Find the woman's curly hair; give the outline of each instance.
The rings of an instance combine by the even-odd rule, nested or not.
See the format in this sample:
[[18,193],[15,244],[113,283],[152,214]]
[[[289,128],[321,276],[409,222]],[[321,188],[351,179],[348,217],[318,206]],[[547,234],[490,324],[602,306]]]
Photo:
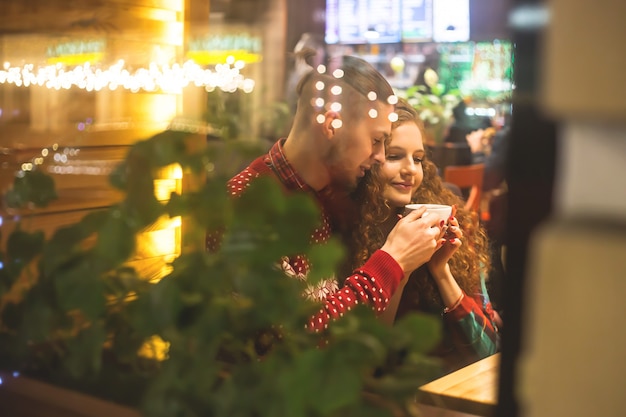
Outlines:
[[[449,262],[450,269],[460,287],[469,295],[473,295],[481,291],[481,273],[486,277],[490,264],[487,235],[483,227],[479,224],[476,214],[464,208],[464,201],[445,186],[434,163],[424,158],[422,165],[424,174],[423,181],[412,198],[413,202],[452,205],[457,205],[456,217],[463,231],[463,244],[455,253]],[[378,167],[374,167],[360,183],[352,196],[357,214],[353,217],[351,231],[346,243],[351,257],[351,268],[356,268],[364,264],[374,251],[382,247],[390,230],[396,222],[391,218],[403,213],[404,208],[392,208],[383,196],[385,181],[381,179]],[[437,304],[443,307],[440,295],[435,283],[426,266],[416,270],[405,289],[403,299],[416,306],[420,301]],[[417,113],[410,104],[401,99],[395,108],[399,118],[393,125],[391,139],[396,128],[405,123],[416,123],[424,138],[424,127]]]

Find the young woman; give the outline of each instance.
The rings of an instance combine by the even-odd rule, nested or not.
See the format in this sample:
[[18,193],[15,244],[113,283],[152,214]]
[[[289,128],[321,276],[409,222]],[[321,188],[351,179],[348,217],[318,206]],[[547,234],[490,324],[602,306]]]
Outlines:
[[442,358],[450,371],[497,352],[498,334],[494,316],[482,277],[486,276],[489,263],[487,239],[484,230],[480,227],[471,213],[463,209],[463,200],[445,187],[433,163],[425,159],[425,150],[423,144],[423,126],[415,110],[405,101],[401,100],[396,107],[398,121],[393,124],[391,138],[386,149],[386,162],[379,167],[374,168],[359,185],[354,195],[354,201],[359,212],[352,224],[349,242],[353,265],[358,265],[384,242],[385,237],[405,211],[404,206],[412,202],[453,205],[453,212],[448,222],[445,238],[440,240],[438,249],[426,264],[416,270],[402,281],[400,288],[395,294],[380,318],[391,323],[397,318],[412,311],[416,311],[439,314],[443,321],[444,336],[440,345],[433,354]]

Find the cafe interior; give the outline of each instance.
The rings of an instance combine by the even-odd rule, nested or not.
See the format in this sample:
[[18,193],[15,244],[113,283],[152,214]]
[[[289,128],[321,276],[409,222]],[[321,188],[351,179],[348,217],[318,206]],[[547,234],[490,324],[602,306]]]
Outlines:
[[[124,191],[110,183],[134,144],[168,131],[185,132],[187,149],[198,150],[234,142],[266,152],[276,140],[288,136],[295,108],[295,85],[307,71],[336,57],[349,54],[367,61],[387,79],[397,96],[407,98],[424,121],[427,157],[435,163],[444,182],[459,190],[467,208],[488,231],[492,264],[486,286],[501,324],[498,352],[431,381],[415,383],[412,414],[379,414],[462,417],[624,416],[626,408],[623,384],[626,332],[620,330],[619,313],[626,289],[626,189],[622,180],[626,158],[626,84],[623,80],[626,2],[569,0],[4,0],[0,1],[0,293],[0,334],[25,289],[16,288],[28,273],[26,266],[15,283],[8,278],[18,232],[40,233],[42,240],[94,213],[117,205]],[[136,410],[77,392],[21,377],[4,360],[0,362],[0,416],[139,416]],[[199,226],[183,215],[161,216],[138,233],[133,255],[123,264],[153,284],[172,272],[172,265],[190,247],[201,244],[187,232]],[[197,190],[212,172],[238,173],[252,158],[246,153],[214,160],[201,176],[172,161],[156,169],[152,186],[157,200],[166,204],[173,195]],[[40,173],[54,180],[56,197],[44,205],[30,203],[16,209],[10,193],[21,182],[36,202],[42,181]],[[296,53],[306,48],[317,51],[312,62],[299,60]],[[284,415],[342,415],[322,412],[291,414],[283,409]],[[486,167],[498,157],[497,174]],[[154,415],[198,415],[160,412]]]

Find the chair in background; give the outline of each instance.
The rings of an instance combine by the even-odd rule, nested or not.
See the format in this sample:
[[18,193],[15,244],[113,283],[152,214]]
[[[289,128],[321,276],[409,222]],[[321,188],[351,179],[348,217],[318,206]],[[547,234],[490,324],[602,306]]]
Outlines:
[[443,179],[444,181],[458,186],[463,192],[466,197],[465,209],[469,210],[479,215],[480,214],[484,169],[484,164],[480,164],[462,165],[449,165],[444,168]]
[[461,143],[456,143],[449,142],[435,145],[430,145],[426,144],[426,153],[429,160],[436,164],[442,176],[446,166],[451,166],[470,165],[472,162],[472,154],[471,149],[467,142]]

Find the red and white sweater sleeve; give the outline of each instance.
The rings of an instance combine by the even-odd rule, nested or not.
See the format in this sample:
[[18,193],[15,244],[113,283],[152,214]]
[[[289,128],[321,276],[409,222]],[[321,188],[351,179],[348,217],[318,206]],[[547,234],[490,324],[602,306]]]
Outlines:
[[397,262],[385,251],[377,250],[362,267],[357,269],[345,280],[342,288],[336,292],[326,297],[319,312],[312,317],[307,327],[315,332],[326,328],[331,320],[338,318],[358,304],[371,305],[378,314],[386,308],[392,295],[397,288],[404,275],[403,271]]

